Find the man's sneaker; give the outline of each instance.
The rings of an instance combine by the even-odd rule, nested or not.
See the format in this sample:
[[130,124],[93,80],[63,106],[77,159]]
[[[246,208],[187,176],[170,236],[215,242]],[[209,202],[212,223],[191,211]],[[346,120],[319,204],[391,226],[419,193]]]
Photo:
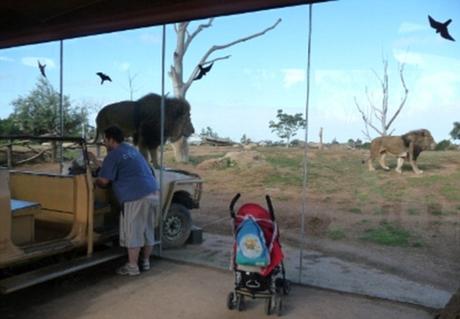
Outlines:
[[141,259],[141,267],[142,271],[148,271],[150,268],[150,260],[148,259]]
[[125,264],[125,265],[117,269],[116,272],[119,275],[124,275],[135,276],[140,275],[139,267],[137,265],[133,267],[128,263]]

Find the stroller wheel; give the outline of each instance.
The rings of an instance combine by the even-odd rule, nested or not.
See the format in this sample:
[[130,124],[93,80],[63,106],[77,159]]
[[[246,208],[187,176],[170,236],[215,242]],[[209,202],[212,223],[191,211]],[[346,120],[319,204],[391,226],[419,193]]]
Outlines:
[[282,299],[280,298],[279,297],[277,301],[276,308],[277,316],[281,316],[282,314]]
[[275,289],[278,294],[280,292],[282,287],[284,286],[284,281],[286,281],[281,278],[279,277],[275,279]]
[[242,311],[244,307],[244,295],[240,294],[237,294],[237,307],[238,311]]
[[227,307],[230,311],[231,310],[234,308],[234,300],[235,296],[234,292],[230,292],[227,297]]
[[284,280],[283,287],[283,291],[284,295],[289,295],[291,291],[291,282],[288,280]]
[[272,306],[272,302],[271,299],[273,298],[267,298],[265,302],[265,311],[266,315],[270,315]]

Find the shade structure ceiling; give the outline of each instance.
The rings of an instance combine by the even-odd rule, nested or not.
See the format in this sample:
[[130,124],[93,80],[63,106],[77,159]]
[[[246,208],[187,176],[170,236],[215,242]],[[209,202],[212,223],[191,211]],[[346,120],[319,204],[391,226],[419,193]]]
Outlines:
[[59,40],[137,28],[206,18],[296,5],[325,2],[330,0],[1,0],[0,5],[0,49],[30,44]]

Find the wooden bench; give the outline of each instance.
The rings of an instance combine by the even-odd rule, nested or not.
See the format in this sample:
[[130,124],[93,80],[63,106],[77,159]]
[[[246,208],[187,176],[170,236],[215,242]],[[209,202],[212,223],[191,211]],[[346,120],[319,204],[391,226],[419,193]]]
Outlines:
[[12,199],[11,200],[12,227],[11,238],[12,242],[17,245],[32,244],[35,239],[35,216],[40,214],[41,210],[41,205],[38,203],[28,201]]
[[[78,202],[77,192],[82,193],[81,189],[77,190],[76,175],[65,175],[37,172],[18,171],[12,170],[10,173],[9,187],[10,185],[11,198],[40,203],[41,207],[41,213],[35,218],[41,225],[54,226],[64,231],[66,229],[70,230],[74,220],[75,211],[83,201]],[[111,206],[104,196],[102,196],[97,191],[95,195],[94,212],[94,227],[100,227],[104,222],[104,215],[111,212]]]

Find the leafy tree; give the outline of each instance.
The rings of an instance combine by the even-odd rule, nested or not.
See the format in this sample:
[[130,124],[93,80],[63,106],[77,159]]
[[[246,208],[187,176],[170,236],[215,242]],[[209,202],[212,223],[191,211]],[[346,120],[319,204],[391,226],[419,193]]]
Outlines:
[[206,129],[207,130],[203,129],[202,128],[201,135],[204,136],[215,138],[219,138],[219,136],[217,132],[214,132],[212,128],[208,126]]
[[[18,128],[22,134],[38,135],[47,134],[56,134],[60,133],[60,112],[59,108],[60,100],[60,95],[45,78],[40,78],[35,89],[30,92],[28,96],[18,98],[10,103],[14,106],[14,112],[10,117]],[[68,96],[63,96],[63,101],[64,135],[77,136],[81,133],[82,125],[86,125],[88,121],[88,113],[86,107],[76,107],[72,108]]]
[[435,151],[443,151],[451,149],[455,148],[454,147],[454,145],[448,140],[443,140],[436,144]]
[[243,136],[242,136],[240,141],[242,145],[243,144],[248,144],[252,143],[252,140],[245,135],[247,134],[243,134]]
[[272,132],[276,132],[279,137],[286,140],[286,147],[289,147],[291,137],[295,136],[300,128],[305,128],[307,122],[303,118],[302,113],[298,113],[294,115],[285,114],[281,108],[277,112],[278,124],[271,120],[268,127],[272,129]]
[[14,123],[10,116],[8,119],[0,119],[0,135],[11,135],[20,134],[20,130],[19,129]]
[[450,133],[451,136],[453,140],[460,140],[460,122],[455,122],[453,123],[454,127]]

